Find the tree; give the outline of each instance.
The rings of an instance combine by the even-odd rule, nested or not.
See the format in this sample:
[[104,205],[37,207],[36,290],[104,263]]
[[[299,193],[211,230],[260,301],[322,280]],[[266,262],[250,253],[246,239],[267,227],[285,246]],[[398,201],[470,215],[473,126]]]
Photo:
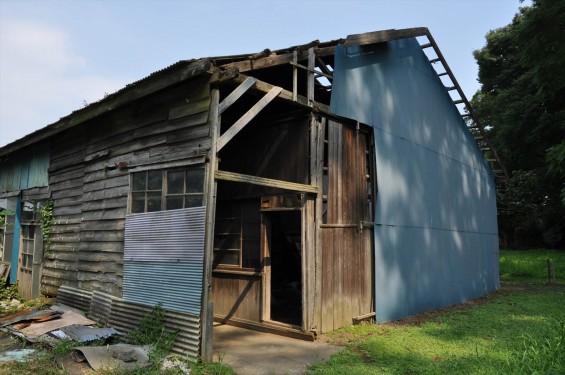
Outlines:
[[565,87],[565,0],[534,0],[532,6],[521,8],[509,25],[489,32],[486,36],[486,46],[474,52],[479,68],[479,80],[481,88],[472,99],[473,107],[484,124],[488,125],[491,140],[511,176],[507,184],[499,189],[499,218],[501,235],[508,240],[508,244],[515,247],[538,246],[565,246],[565,141]]

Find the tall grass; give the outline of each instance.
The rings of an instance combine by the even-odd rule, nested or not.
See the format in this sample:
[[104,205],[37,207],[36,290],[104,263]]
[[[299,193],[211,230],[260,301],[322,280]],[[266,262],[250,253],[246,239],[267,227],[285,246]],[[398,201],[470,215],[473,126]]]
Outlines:
[[517,374],[542,375],[565,374],[565,322],[558,318],[554,318],[549,323],[541,338],[535,336],[529,333],[522,335],[522,347],[513,353],[508,363],[511,373]]
[[501,281],[516,282],[523,282],[526,278],[528,282],[539,283],[543,283],[548,281],[547,259],[553,261],[555,274],[556,282],[561,284],[565,283],[565,251],[547,250],[500,250],[500,273]]

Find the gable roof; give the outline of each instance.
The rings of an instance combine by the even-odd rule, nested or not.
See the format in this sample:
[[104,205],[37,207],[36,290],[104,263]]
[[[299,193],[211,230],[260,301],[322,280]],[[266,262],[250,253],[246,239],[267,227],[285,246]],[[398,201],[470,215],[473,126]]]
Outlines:
[[313,41],[309,43],[272,51],[268,49],[255,53],[227,56],[221,56],[187,60],[182,60],[170,66],[155,72],[142,79],[127,85],[123,88],[83,108],[76,110],[54,123],[42,128],[0,148],[0,157],[50,137],[131,102],[170,86],[204,75],[210,75],[232,71],[238,72],[257,71],[263,69],[292,65],[305,69],[309,68],[296,63],[308,59],[309,51],[313,51],[319,63],[316,75],[331,77],[332,58],[337,45],[349,46],[375,44],[400,39],[420,37],[428,42],[420,45],[425,50],[430,49],[432,57],[430,62],[446,86],[446,90],[454,93],[452,97],[461,114],[466,120],[469,129],[483,152],[487,153],[487,160],[498,178],[504,179],[508,176],[488,138],[484,126],[479,122],[462,90],[428,29],[424,27],[398,29],[393,29],[350,35],[345,38],[326,42]]

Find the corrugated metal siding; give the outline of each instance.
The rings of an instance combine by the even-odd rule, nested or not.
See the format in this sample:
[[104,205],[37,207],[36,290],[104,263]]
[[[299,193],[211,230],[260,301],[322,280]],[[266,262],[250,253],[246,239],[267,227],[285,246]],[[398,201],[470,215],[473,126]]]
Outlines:
[[389,42],[386,49],[368,46],[347,48],[337,46],[331,108],[334,113],[359,120],[374,127],[378,192],[375,211],[375,295],[378,322],[397,319],[429,309],[450,305],[485,294],[498,288],[498,254],[495,188],[493,175],[444,86],[414,38]]
[[186,261],[199,263],[203,261],[204,232],[205,222],[205,206],[202,207],[128,215],[126,219],[126,225],[124,255],[124,261],[161,262],[169,262]]
[[97,291],[93,291],[89,312],[88,316],[102,324],[107,325],[112,312],[112,306],[115,300],[119,302],[120,298],[104,293]]
[[161,302],[164,309],[199,315],[201,306],[202,280],[204,262],[204,246],[205,206],[193,208],[130,215],[126,217],[123,297],[125,301],[151,306]]
[[[188,314],[166,311],[165,316],[165,326],[166,328],[177,332],[175,343],[172,352],[195,359],[199,356],[200,321],[198,315]],[[152,310],[152,307],[131,303],[124,301],[114,301],[112,305],[112,311],[108,324],[124,334],[136,328],[141,318]]]
[[[57,295],[57,302],[61,303],[89,313],[88,316],[100,323],[115,328],[120,332],[125,334],[135,329],[142,317],[151,312],[154,307],[127,302],[117,297],[99,292],[91,292],[68,286],[60,286]],[[196,360],[199,355],[200,322],[199,315],[165,311],[165,327],[177,333],[175,342],[172,349],[173,352]]]
[[57,296],[57,303],[63,304],[86,312],[90,310],[90,308],[93,292],[79,289],[67,285],[63,285],[58,289]]

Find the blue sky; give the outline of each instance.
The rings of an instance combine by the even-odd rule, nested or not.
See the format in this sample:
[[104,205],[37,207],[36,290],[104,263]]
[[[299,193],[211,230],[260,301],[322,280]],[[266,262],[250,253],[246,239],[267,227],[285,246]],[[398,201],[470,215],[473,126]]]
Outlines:
[[307,43],[313,40],[327,41],[346,37],[351,34],[394,28],[428,27],[468,98],[478,89],[477,70],[472,51],[483,46],[488,31],[508,24],[520,6],[529,5],[530,1],[506,0],[367,0],[360,1],[304,0],[300,1],[158,0],[0,0],[0,147],[58,120],[84,104],[96,100],[179,60],[203,57],[257,52],[266,48],[277,49]]

